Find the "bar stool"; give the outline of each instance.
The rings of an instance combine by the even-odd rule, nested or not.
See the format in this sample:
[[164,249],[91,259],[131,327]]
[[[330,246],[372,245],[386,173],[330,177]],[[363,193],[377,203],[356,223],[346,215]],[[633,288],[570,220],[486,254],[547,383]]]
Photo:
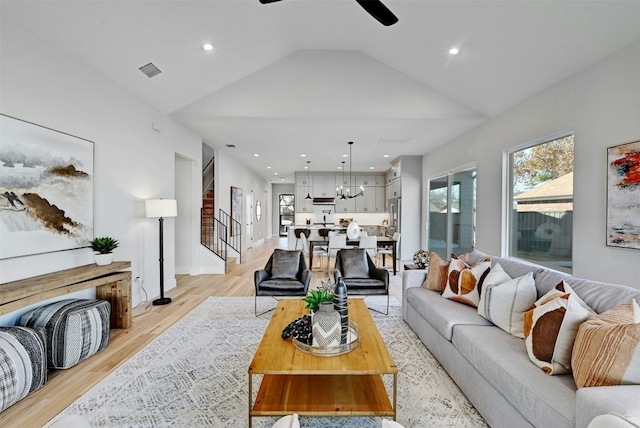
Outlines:
[[294,230],[294,234],[296,237],[296,243],[294,249],[295,251],[297,248],[298,242],[300,238],[301,234],[304,234],[306,238],[309,238],[310,234],[310,229],[302,228],[297,228],[295,229]]

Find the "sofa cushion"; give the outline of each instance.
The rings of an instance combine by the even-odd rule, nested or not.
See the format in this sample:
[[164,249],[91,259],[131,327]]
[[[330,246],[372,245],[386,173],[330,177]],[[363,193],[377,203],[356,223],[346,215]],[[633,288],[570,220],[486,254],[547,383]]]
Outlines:
[[578,328],[581,323],[595,314],[565,282],[560,282],[557,286],[535,302],[535,307],[524,314],[524,330],[526,347],[531,361],[548,374],[563,374],[571,372],[571,354]]
[[572,356],[572,364],[575,380],[578,387],[607,386],[625,384],[640,384],[640,308],[633,299],[628,302],[589,319],[581,324],[577,333]]
[[491,262],[491,258],[486,258],[470,266],[453,254],[449,263],[447,283],[446,281],[442,296],[449,299],[474,307],[478,306],[483,281],[490,270]]
[[496,327],[489,327],[466,325],[459,325],[454,328],[452,342],[456,348],[471,365],[482,374],[485,379],[500,392],[503,397],[524,415],[533,426],[542,427],[574,427],[575,413],[575,395],[576,387],[571,375],[548,376],[529,361],[523,340],[507,333]]
[[43,386],[47,379],[47,363],[46,334],[44,329],[37,328],[33,329],[22,327],[0,327],[0,412]]
[[271,274],[271,279],[296,279],[299,270],[300,250],[287,250],[275,249],[273,255]]
[[443,298],[439,293],[419,287],[407,289],[407,302],[441,335],[450,342],[451,340],[454,326],[459,325],[470,325],[492,326],[492,323],[478,315],[475,308],[465,305],[461,305],[456,302]]
[[270,291],[266,295],[270,295],[274,292],[280,291],[286,294],[286,293],[290,293],[291,296],[299,292],[304,294],[305,285],[301,282],[295,279],[271,279],[260,282],[259,295],[266,291]]
[[369,267],[367,259],[366,249],[354,248],[352,249],[344,249],[340,250],[340,254],[342,269],[342,274],[343,278],[369,278]]
[[532,271],[518,278],[511,279],[502,268],[500,264],[496,264],[485,279],[478,309],[478,313],[505,331],[517,337],[524,338],[523,322],[525,312],[530,309],[536,300],[537,295]]
[[426,277],[422,287],[442,293],[447,280],[447,274],[449,263],[449,261],[441,258],[438,253],[430,249],[429,263]]
[[104,348],[108,345],[110,336],[110,303],[104,300],[82,299],[67,299],[45,305],[27,312],[20,319],[19,324],[28,327],[45,327],[47,336],[48,362],[49,368],[67,369],[73,366]]

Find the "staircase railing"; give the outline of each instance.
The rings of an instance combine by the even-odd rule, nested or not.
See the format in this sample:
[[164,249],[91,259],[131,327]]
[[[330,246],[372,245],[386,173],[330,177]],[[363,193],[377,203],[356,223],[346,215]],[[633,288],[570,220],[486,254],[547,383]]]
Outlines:
[[225,273],[227,273],[227,264],[226,262],[228,257],[227,238],[227,226],[214,217],[212,213],[203,208],[201,210],[201,243],[225,262]]
[[228,246],[237,252],[239,257],[238,262],[241,263],[241,252],[242,232],[241,223],[235,219],[234,219],[227,213],[221,209],[219,209],[219,219],[222,224],[226,226],[228,233],[226,237],[226,242]]

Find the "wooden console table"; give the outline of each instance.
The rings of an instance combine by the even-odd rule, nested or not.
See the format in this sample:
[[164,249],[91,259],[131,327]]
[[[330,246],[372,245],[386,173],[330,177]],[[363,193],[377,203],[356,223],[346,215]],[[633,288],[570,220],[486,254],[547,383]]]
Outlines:
[[131,261],[120,261],[104,266],[91,264],[55,272],[21,280],[0,284],[0,315],[12,312],[21,308],[50,298],[67,295],[77,291],[89,288],[96,288],[96,298],[108,301],[111,305],[111,328],[122,329],[130,328],[132,323],[131,280],[131,271],[122,271],[131,267]]

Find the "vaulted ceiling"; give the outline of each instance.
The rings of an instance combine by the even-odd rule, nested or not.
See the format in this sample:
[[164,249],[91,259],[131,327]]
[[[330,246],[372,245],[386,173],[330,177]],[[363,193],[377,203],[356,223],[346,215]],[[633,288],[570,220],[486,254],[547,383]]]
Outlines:
[[[354,0],[287,0],[262,6],[258,0],[1,1],[1,17],[18,23],[108,77],[154,107],[196,132],[207,145],[228,153],[269,181],[293,182],[293,171],[301,170],[309,159],[312,171],[335,171],[348,152],[347,141],[353,141],[353,171],[385,171],[391,160],[400,155],[422,155],[640,38],[640,0],[578,1],[384,0],[400,21],[386,28],[366,13]],[[163,72],[150,79],[137,69],[151,61]],[[214,51],[202,51],[204,41],[214,45]],[[455,57],[447,52],[453,45],[461,50]]]

